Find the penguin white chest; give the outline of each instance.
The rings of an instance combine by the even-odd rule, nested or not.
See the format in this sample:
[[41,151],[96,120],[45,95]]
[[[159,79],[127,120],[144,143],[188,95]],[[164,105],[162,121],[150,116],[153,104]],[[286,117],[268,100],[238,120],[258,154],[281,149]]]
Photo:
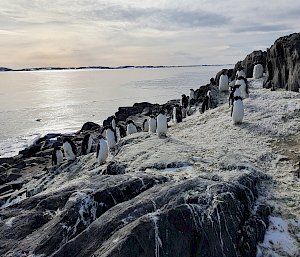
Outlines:
[[258,64],[254,66],[253,73],[253,77],[254,79],[258,79],[262,77],[263,77],[263,66],[260,64]]
[[56,151],[57,165],[60,165],[63,161],[63,154],[61,150],[58,150]]
[[65,156],[68,161],[73,160],[75,160],[76,157],[72,149],[72,145],[71,147],[70,143],[66,142],[64,144],[63,142],[63,147]]
[[115,131],[116,129],[116,123],[115,119],[112,119],[111,124],[112,127]]
[[148,132],[149,130],[149,125],[148,121],[145,121],[143,124],[143,130],[144,132]]
[[90,153],[92,149],[93,141],[92,137],[90,134],[88,142],[87,153]]
[[135,125],[131,123],[127,125],[127,135],[131,135],[132,134],[137,133],[137,129]]
[[108,157],[108,145],[106,141],[107,140],[101,139],[100,138],[99,144],[97,148],[97,160],[99,164],[103,164],[106,160]]
[[161,114],[160,113],[157,117],[157,133],[159,137],[164,136],[166,136],[167,132],[167,117],[165,115]]
[[219,89],[221,92],[224,91],[228,91],[229,89],[229,82],[228,77],[227,75],[223,75],[223,73],[220,77],[219,84]]
[[244,115],[244,106],[242,100],[239,99],[239,100],[234,101],[232,116],[233,123],[236,124],[241,123],[243,119]]
[[151,133],[155,133],[156,131],[156,119],[154,118],[150,118],[149,121],[149,130]]
[[115,147],[117,142],[116,143],[115,135],[113,131],[109,129],[107,129],[106,132],[106,137],[108,145],[109,148],[111,149]]

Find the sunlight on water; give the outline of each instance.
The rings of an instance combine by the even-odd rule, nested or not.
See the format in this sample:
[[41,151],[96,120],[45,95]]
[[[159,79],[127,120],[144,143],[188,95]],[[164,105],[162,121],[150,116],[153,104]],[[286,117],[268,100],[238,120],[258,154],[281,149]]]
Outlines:
[[216,66],[204,67],[156,69],[93,70],[69,71],[4,72],[0,73],[0,156],[16,154],[16,150],[24,147],[35,135],[56,132],[72,132],[78,130],[87,120],[99,123],[117,111],[119,106],[131,106],[136,102],[146,101],[161,104],[173,99],[180,98],[182,93],[188,94],[190,88],[196,88],[209,82],[210,77],[214,77],[217,72],[224,67]]

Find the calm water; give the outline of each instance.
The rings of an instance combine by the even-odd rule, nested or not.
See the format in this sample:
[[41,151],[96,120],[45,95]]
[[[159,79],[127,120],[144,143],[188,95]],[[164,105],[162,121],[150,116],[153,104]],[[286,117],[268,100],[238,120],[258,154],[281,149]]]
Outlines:
[[180,98],[182,93],[188,94],[191,87],[195,89],[202,85],[208,83],[210,78],[214,76],[223,67],[217,66],[209,67],[177,68],[153,69],[96,70],[68,71],[46,71],[24,72],[0,72],[0,157],[15,155],[21,149],[27,146],[38,136],[54,132],[74,132],[81,128],[84,122],[91,121],[101,124],[103,120],[117,111],[119,106],[130,106],[137,102],[145,101],[162,104],[172,99]]

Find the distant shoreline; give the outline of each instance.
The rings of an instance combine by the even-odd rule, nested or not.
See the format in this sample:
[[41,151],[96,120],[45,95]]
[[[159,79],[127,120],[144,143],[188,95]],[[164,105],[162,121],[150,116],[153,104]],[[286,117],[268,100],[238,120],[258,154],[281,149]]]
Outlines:
[[186,68],[193,67],[200,67],[217,66],[234,65],[232,64],[204,64],[200,65],[160,65],[154,66],[150,65],[142,66],[130,66],[132,65],[124,66],[118,66],[114,67],[108,66],[90,66],[70,67],[65,68],[61,67],[45,67],[29,68],[13,69],[4,67],[0,67],[0,72],[17,71],[50,71],[55,70],[53,71],[62,70],[82,70],[91,69],[93,70],[98,69],[103,70],[101,69],[108,70],[131,69],[148,69],[169,68],[183,68],[188,67]]

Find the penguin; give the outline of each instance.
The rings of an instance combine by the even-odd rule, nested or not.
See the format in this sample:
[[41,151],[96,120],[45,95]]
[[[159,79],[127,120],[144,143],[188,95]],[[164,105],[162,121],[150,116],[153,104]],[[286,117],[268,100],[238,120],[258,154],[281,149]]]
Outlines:
[[221,92],[228,91],[229,89],[229,80],[227,75],[225,71],[223,71],[220,77],[219,82],[219,91]]
[[245,75],[244,69],[245,68],[241,67],[237,70],[236,74],[236,78],[241,77],[247,78],[246,77],[246,73]]
[[116,126],[117,124],[115,116],[113,116],[111,123],[112,128],[115,130],[116,130]]
[[72,161],[76,159],[77,150],[76,145],[72,142],[70,138],[64,138],[63,140],[63,144],[64,154],[66,158],[68,161]]
[[207,110],[209,109],[209,97],[206,95],[203,101],[201,109],[202,113],[203,113]]
[[132,134],[137,133],[137,128],[133,121],[132,120],[128,120],[127,123],[127,129],[126,134],[127,136]]
[[189,96],[190,100],[195,99],[195,93],[194,89],[190,89],[190,98]]
[[254,79],[258,79],[262,77],[263,77],[263,72],[264,70],[262,65],[258,63],[258,64],[255,65],[253,69],[253,77]]
[[162,109],[157,117],[157,127],[156,131],[157,133],[159,138],[166,137],[167,131],[167,118],[164,111]]
[[91,152],[93,141],[92,135],[90,134],[88,134],[84,136],[81,147],[82,151],[82,154],[85,155]]
[[184,93],[182,96],[181,102],[182,108],[183,106],[186,110],[189,104],[189,102],[187,97]]
[[126,137],[126,133],[125,124],[124,126],[120,124],[117,128],[120,128],[118,129],[117,129],[116,133],[117,131],[117,134],[119,129],[120,138]]
[[119,126],[116,126],[116,129],[117,141],[118,143],[121,139],[121,131]]
[[144,132],[148,132],[149,130],[149,124],[148,119],[144,119],[143,126],[143,130]]
[[241,93],[239,88],[236,88],[235,92],[234,93],[234,100],[232,114],[232,119],[234,124],[240,124],[242,122],[244,115],[244,106],[242,101],[242,97],[240,95]]
[[156,119],[152,114],[149,119],[149,132],[152,133],[156,133],[156,128],[157,124]]
[[55,148],[54,146],[54,149],[52,153],[52,166],[59,165],[62,163],[63,159],[63,154],[60,147],[56,146]]
[[108,157],[108,151],[109,153],[108,146],[107,142],[102,135],[99,135],[98,137],[99,141],[97,145],[96,154],[96,158],[98,162],[100,165],[104,163]]
[[112,127],[113,126],[108,126],[107,128],[106,126],[105,132],[106,130],[105,136],[108,146],[110,150],[115,149],[115,147],[118,141],[117,137],[117,133],[116,132]]
[[[235,85],[231,88],[231,92],[229,98],[229,108],[231,105],[231,118],[232,116],[234,101],[234,97],[236,96],[240,96],[241,94],[239,89],[240,85]],[[236,92],[237,88],[238,90],[236,94]]]
[[211,90],[209,90],[207,91],[208,103],[208,109],[211,108],[212,108],[212,97]]
[[182,109],[179,105],[175,105],[173,108],[173,118],[175,123],[179,123],[182,122]]
[[182,117],[183,119],[186,118],[187,114],[187,109],[183,108],[182,109]]
[[240,96],[244,99],[247,98],[249,92],[248,91],[248,83],[246,78],[242,77],[238,77],[238,78],[235,83],[235,85],[240,85],[239,90],[240,88],[241,94]]

